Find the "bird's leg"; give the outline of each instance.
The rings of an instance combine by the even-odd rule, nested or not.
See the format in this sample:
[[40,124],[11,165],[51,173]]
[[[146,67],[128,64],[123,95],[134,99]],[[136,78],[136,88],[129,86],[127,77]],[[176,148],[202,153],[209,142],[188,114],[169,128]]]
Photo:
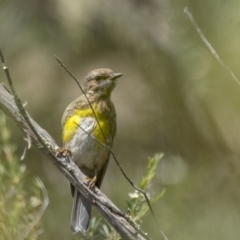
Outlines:
[[88,186],[90,190],[91,189],[95,186],[97,179],[97,169],[95,169],[95,174],[93,178],[88,178],[84,179],[88,182]]

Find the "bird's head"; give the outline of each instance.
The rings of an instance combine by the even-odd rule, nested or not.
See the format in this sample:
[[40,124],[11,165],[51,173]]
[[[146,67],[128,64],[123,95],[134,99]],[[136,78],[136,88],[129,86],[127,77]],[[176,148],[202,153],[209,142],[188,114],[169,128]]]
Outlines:
[[112,94],[111,93],[115,87],[116,83],[116,79],[122,76],[122,73],[114,73],[111,69],[103,68],[101,69],[97,69],[92,71],[85,77],[84,88],[85,92],[88,93],[93,94],[97,94],[101,96],[109,96]]

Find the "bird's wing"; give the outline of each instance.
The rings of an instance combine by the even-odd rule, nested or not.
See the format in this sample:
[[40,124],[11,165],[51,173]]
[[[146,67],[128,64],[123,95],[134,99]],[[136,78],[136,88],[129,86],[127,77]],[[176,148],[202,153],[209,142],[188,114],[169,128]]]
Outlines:
[[110,157],[110,151],[107,156],[107,158],[104,164],[104,165],[100,171],[97,176],[97,180],[95,185],[99,188],[100,188],[102,182],[105,175],[108,164]]
[[69,117],[73,115],[75,109],[84,108],[89,105],[88,104],[88,103],[86,99],[85,95],[81,95],[81,96],[70,103],[65,110],[63,114],[61,122],[61,123],[63,127],[65,123]]

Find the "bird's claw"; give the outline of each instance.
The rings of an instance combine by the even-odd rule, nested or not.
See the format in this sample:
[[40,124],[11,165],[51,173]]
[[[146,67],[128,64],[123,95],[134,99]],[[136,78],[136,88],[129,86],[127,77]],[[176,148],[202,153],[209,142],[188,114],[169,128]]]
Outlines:
[[97,177],[95,176],[92,178],[86,178],[85,181],[86,182],[88,183],[88,188],[92,190],[92,189],[95,185],[97,180]]
[[60,149],[59,147],[56,151],[56,157],[62,156],[66,157],[67,156],[71,156],[72,154],[70,150],[69,149],[60,147]]

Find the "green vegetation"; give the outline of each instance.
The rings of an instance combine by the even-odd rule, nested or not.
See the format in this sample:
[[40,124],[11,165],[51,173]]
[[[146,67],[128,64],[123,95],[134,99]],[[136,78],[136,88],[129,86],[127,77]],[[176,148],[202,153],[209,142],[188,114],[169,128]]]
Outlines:
[[[149,212],[149,208],[145,198],[142,194],[135,190],[133,193],[129,193],[126,201],[127,205],[127,214],[132,223],[138,225],[142,223],[144,218]],[[92,218],[91,223],[90,229],[87,235],[87,239],[96,239],[117,240],[121,239],[114,229],[100,216]],[[154,177],[156,173],[157,167],[159,163],[163,156],[163,154],[156,154],[155,156],[148,159],[148,163],[146,173],[142,177],[139,184],[140,188],[144,191],[148,191],[153,182]],[[164,190],[163,190],[153,196],[148,196],[150,199],[151,205],[155,204],[164,194]],[[154,218],[153,221],[154,223]]]
[[[11,134],[6,125],[6,118],[0,113],[0,187],[0,240],[35,240],[42,232],[41,224],[40,220],[45,209],[48,203],[48,199],[43,185],[39,178],[30,182],[27,178],[26,166],[21,162],[19,157],[16,156],[16,145],[11,143]],[[44,200],[42,200],[42,191],[44,194]],[[25,190],[30,187],[29,191]],[[26,193],[31,191],[31,194]]]

